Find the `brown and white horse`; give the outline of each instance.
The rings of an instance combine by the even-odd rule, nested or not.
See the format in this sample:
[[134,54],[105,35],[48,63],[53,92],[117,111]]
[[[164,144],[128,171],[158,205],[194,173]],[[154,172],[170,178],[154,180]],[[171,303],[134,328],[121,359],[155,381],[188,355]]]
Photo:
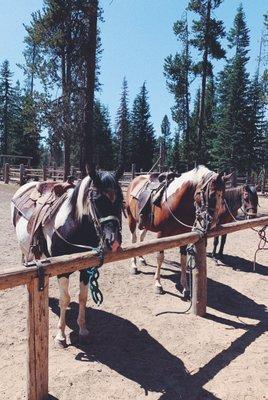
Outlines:
[[[151,212],[152,216],[151,221],[146,223],[140,237],[140,241],[144,240],[147,230],[157,233],[157,237],[160,238],[185,233],[191,231],[195,221],[196,215],[196,207],[205,206],[210,222],[210,227],[214,227],[218,222],[218,217],[224,210],[224,199],[225,182],[228,178],[216,173],[202,165],[177,177],[168,185],[163,194],[161,202],[158,206],[152,206]],[[135,178],[129,185],[126,196],[126,208],[128,216],[129,227],[132,235],[132,243],[136,243],[137,239],[136,229],[139,219],[137,208],[137,198],[133,197],[133,193],[145,182],[149,180],[149,176],[142,175]],[[180,248],[181,256],[181,283],[184,295],[187,296],[189,289],[187,282],[186,268],[187,260],[186,245]],[[164,251],[157,253],[157,267],[155,275],[155,289],[156,293],[163,293],[160,277],[161,266],[164,259]],[[132,261],[132,273],[137,273],[137,261],[135,257]]]
[[[87,251],[91,248],[97,248],[101,242],[105,250],[116,251],[120,248],[122,239],[121,232],[121,216],[123,197],[118,181],[122,171],[116,173],[102,172],[97,173],[95,169],[74,188],[69,188],[66,193],[65,198],[55,214],[41,227],[44,241],[44,249],[43,256],[48,257]],[[33,210],[17,206],[19,198],[28,199],[38,182],[31,182],[21,187],[15,194],[12,200],[12,220],[15,228],[18,241],[23,255],[28,255],[31,244],[28,222]],[[56,343],[62,347],[66,346],[65,323],[65,313],[70,301],[69,288],[69,274],[58,275],[60,294],[59,298],[60,316],[58,327],[58,332],[55,339]],[[79,337],[83,340],[87,340],[89,333],[86,325],[85,314],[88,291],[89,276],[86,270],[80,270],[79,314],[77,321],[79,328]]]
[[[258,197],[256,187],[247,184],[234,188],[226,189],[225,194],[226,209],[219,217],[220,224],[223,224],[231,222],[235,220],[240,208],[246,219],[256,217],[257,213],[258,205]],[[227,234],[221,236],[221,241],[219,251],[217,254],[217,248],[219,241],[219,237],[215,237],[214,239],[212,257],[215,258],[222,259],[224,247],[226,242]]]

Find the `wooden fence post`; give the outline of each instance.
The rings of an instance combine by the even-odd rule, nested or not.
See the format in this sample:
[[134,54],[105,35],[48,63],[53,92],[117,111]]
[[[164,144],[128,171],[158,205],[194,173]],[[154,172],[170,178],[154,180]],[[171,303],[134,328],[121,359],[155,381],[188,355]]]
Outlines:
[[38,286],[39,282],[37,277],[33,279],[27,284],[28,294],[28,319],[27,323],[28,327],[28,343],[27,366],[27,386],[28,400],[46,400],[48,397],[48,332],[49,328],[48,311],[48,294],[49,278],[46,274],[45,279],[44,291],[38,291]]
[[46,181],[47,179],[47,167],[44,163],[43,165],[43,181]]
[[132,177],[132,181],[135,177],[135,165],[133,162],[131,171]]
[[192,288],[192,310],[193,314],[200,316],[204,316],[206,312],[207,298],[207,276],[206,253],[206,239],[201,239],[195,243],[195,263],[196,267],[193,271]]
[[4,183],[8,184],[10,179],[10,167],[9,163],[5,163],[4,166]]
[[25,168],[23,164],[20,164],[19,179],[19,183],[21,187],[24,183]]
[[53,167],[52,172],[53,176],[52,174],[53,178],[53,181],[56,181],[56,164],[57,163],[53,162]]

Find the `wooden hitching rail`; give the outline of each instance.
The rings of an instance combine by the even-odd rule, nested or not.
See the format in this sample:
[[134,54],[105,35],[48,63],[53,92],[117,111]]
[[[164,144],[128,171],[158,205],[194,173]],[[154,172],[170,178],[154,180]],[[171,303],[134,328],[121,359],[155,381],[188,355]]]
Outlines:
[[[43,292],[38,291],[38,276],[36,267],[18,268],[14,270],[1,272],[0,277],[0,290],[11,288],[24,284],[27,284],[28,300],[28,346],[27,369],[28,373],[27,380],[27,395],[28,400],[44,400],[48,398],[48,306],[49,292],[48,294],[49,278],[57,275],[99,265],[99,260],[96,252],[85,252],[77,254],[56,257],[48,259],[48,263],[44,266],[45,272],[45,288]],[[192,311],[195,315],[202,316],[206,313],[207,295],[206,241],[206,239],[225,234],[259,226],[263,226],[268,224],[268,216],[249,220],[229,223],[221,226],[207,234],[206,238],[202,238],[198,233],[192,232],[180,235],[159,239],[152,240],[145,243],[136,244],[123,248],[121,252],[115,253],[108,253],[104,259],[104,263],[108,263],[127,259],[133,257],[144,255],[185,245],[189,243],[193,243],[195,247],[195,254],[196,267],[193,271],[192,306]]]

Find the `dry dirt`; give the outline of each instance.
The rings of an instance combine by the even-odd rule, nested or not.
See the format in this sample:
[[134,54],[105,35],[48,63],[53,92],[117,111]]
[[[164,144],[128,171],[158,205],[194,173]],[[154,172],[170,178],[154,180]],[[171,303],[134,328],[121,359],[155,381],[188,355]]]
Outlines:
[[[148,266],[141,266],[139,275],[131,276],[128,261],[106,265],[101,270],[100,285],[104,295],[104,303],[99,308],[89,299],[87,315],[91,338],[90,344],[83,346],[78,345],[76,320],[78,306],[77,302],[78,280],[77,272],[71,276],[71,290],[72,300],[67,315],[67,330],[71,344],[64,350],[54,348],[53,339],[56,329],[59,310],[58,303],[58,291],[56,278],[51,279],[49,308],[50,328],[49,381],[50,399],[70,400],[99,399],[131,399],[210,400],[214,399],[231,400],[256,400],[267,399],[268,388],[267,367],[268,363],[267,340],[265,344],[267,289],[268,254],[264,251],[258,254],[256,272],[252,273],[252,262],[258,242],[257,234],[251,230],[231,234],[227,239],[225,261],[218,266],[208,257],[208,305],[206,318],[200,318],[184,312],[188,307],[174,287],[179,277],[178,268],[173,262],[179,260],[179,250],[167,251],[165,257],[167,261],[162,271],[165,295],[155,295],[153,291],[153,278],[156,262],[155,255],[147,257]],[[20,400],[26,397],[26,288],[21,286],[16,288],[0,292],[0,377],[0,400]],[[9,204],[14,187],[0,184],[0,211],[1,269],[13,268],[20,263],[20,254],[10,222]],[[260,198],[260,212],[268,214],[268,199]],[[128,244],[130,237],[125,225],[124,230],[124,242]],[[211,250],[211,241],[207,250]]]

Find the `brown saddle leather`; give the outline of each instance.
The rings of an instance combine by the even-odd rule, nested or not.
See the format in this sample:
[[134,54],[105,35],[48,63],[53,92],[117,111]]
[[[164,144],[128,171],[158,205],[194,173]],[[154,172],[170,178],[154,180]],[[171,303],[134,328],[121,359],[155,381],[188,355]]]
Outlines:
[[176,173],[170,172],[165,172],[160,174],[154,173],[149,176],[149,179],[141,189],[136,197],[137,201],[136,214],[136,218],[139,222],[139,229],[145,228],[145,225],[151,224],[153,220],[153,215],[152,210],[153,206],[159,206],[164,192],[168,185],[172,182],[174,178],[178,176]]
[[18,211],[22,216],[29,215],[28,219],[27,230],[30,235],[30,248],[27,256],[28,261],[34,258],[40,258],[43,252],[43,248],[41,245],[42,237],[43,237],[41,228],[56,212],[65,199],[67,194],[67,190],[76,186],[72,183],[66,182],[39,182],[33,189],[32,187],[27,191],[23,193],[20,197],[13,199],[13,203]]

